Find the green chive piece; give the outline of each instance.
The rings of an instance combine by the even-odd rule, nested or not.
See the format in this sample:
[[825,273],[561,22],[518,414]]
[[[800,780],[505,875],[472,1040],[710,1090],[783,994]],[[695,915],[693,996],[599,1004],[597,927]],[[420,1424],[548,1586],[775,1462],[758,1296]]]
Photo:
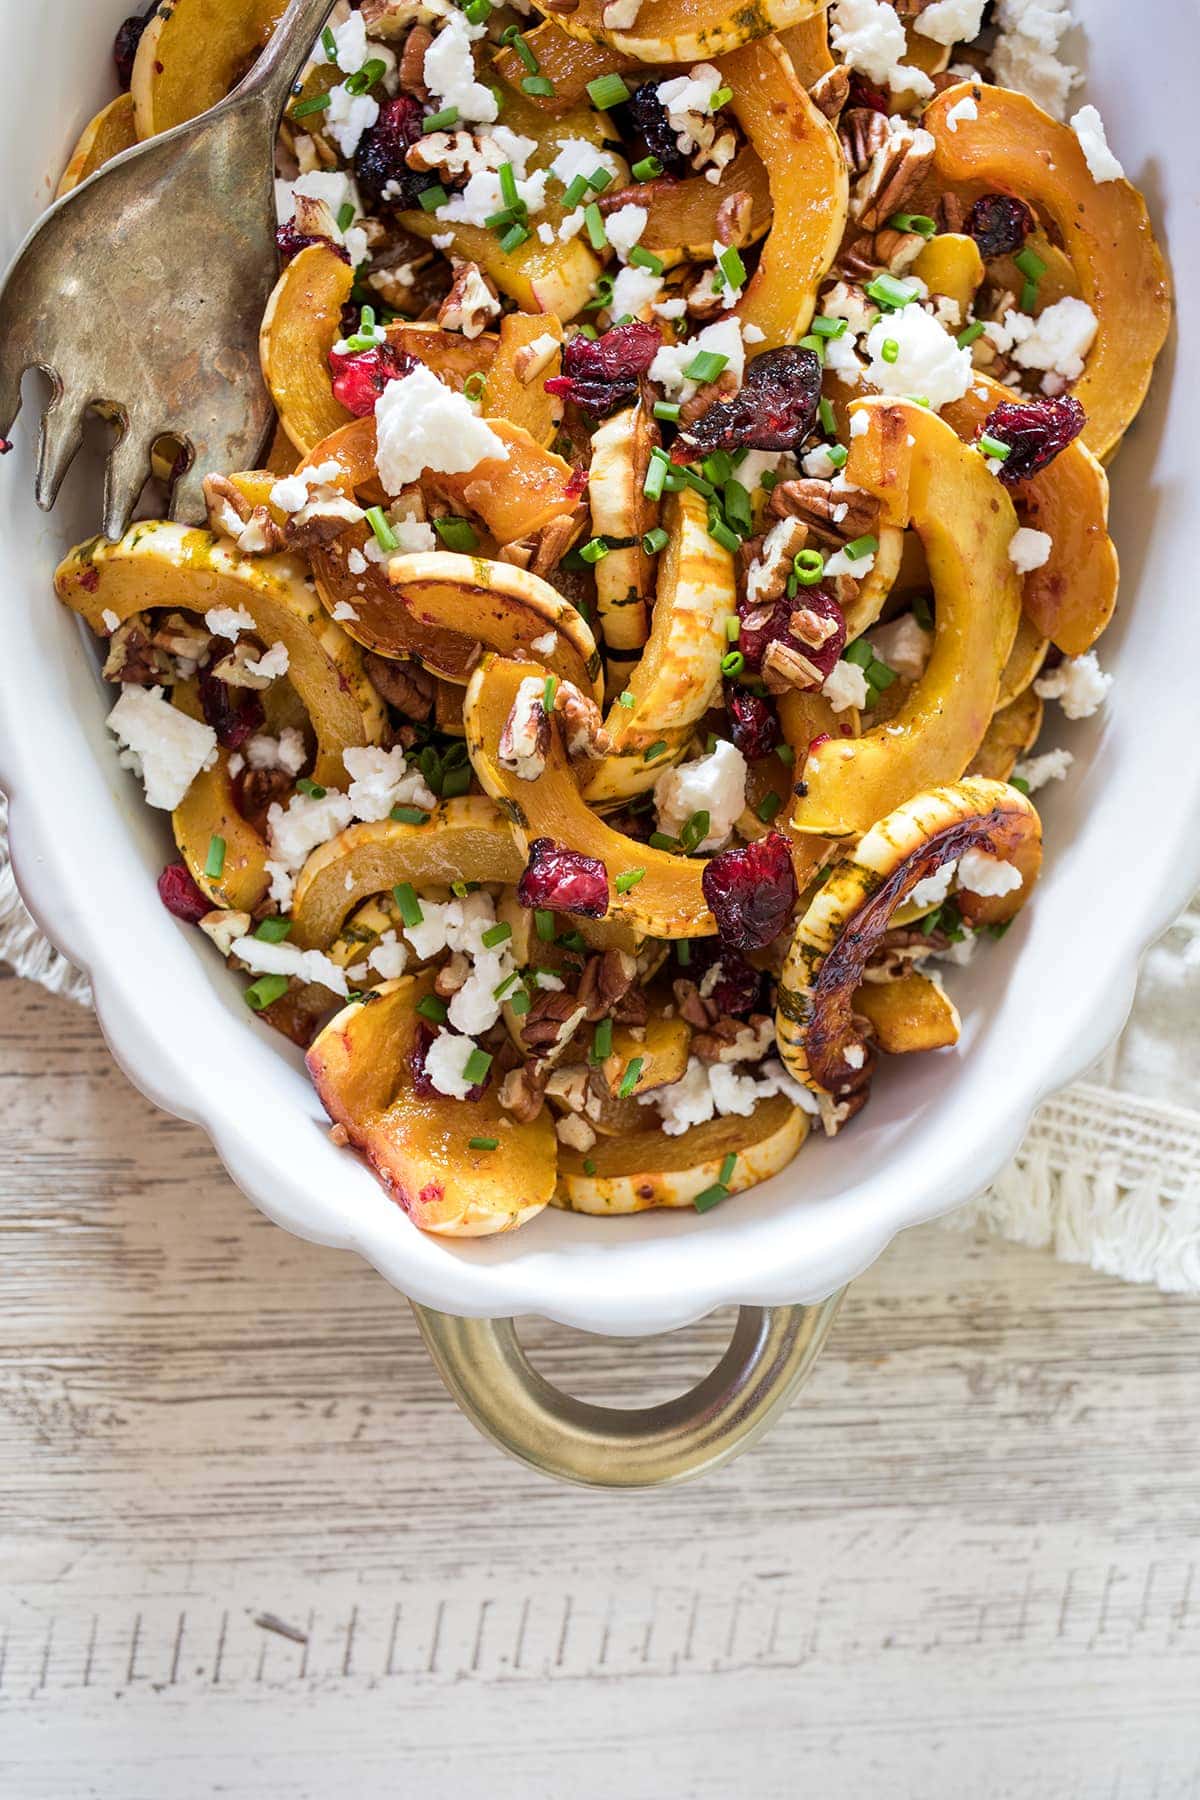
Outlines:
[[628,100],[631,96],[629,88],[619,74],[611,73],[595,79],[587,84],[586,91],[593,105],[600,110],[607,110]]
[[435,1024],[441,1024],[446,1022],[448,1015],[447,1003],[435,994],[429,994],[418,1002],[415,1009],[417,1013],[428,1021]]
[[331,103],[330,93],[326,92],[296,102],[291,109],[291,117],[296,120],[328,109]]
[[634,696],[630,690],[624,690],[618,697],[618,703],[624,707],[631,709],[635,706],[635,700]]
[[718,1182],[723,1186],[728,1187],[733,1175],[737,1161],[737,1153],[729,1152],[723,1161],[718,1176]]
[[500,248],[508,254],[530,238],[531,234],[528,228],[521,224],[514,224],[500,237]]
[[410,806],[398,805],[392,808],[389,815],[390,821],[417,826],[423,826],[428,823],[431,815],[422,809]]
[[1022,288],[1020,302],[1020,311],[1031,314],[1037,302],[1038,292],[1038,284],[1031,282],[1025,282]]
[[845,553],[850,560],[856,560],[874,554],[878,551],[879,545],[877,537],[870,534],[866,534],[852,541],[845,546]]
[[276,943],[284,941],[288,936],[292,928],[292,919],[284,917],[271,917],[261,920],[254,933],[255,938],[263,942]]
[[610,547],[604,537],[598,537],[590,540],[580,548],[579,554],[586,563],[593,564],[597,563],[609,554]]
[[691,815],[682,828],[680,834],[680,847],[688,854],[692,854],[710,833],[710,813],[706,810],[699,810]]
[[443,186],[437,184],[420,192],[418,198],[421,209],[427,212],[434,212],[446,203],[448,198],[447,192]]
[[874,653],[870,644],[866,639],[860,638],[844,649],[843,654],[843,659],[856,665],[865,670],[874,659]]
[[718,1205],[729,1197],[729,1190],[724,1185],[717,1183],[704,1190],[699,1194],[695,1196],[693,1204],[696,1211],[704,1213]]
[[476,1047],[468,1057],[462,1071],[463,1078],[473,1086],[478,1085],[484,1081],[491,1067],[493,1059],[491,1054]]
[[406,882],[394,886],[393,895],[405,927],[414,927],[422,923],[424,917],[422,907],[412,884]]
[[587,192],[587,179],[585,175],[578,173],[565,188],[561,203],[564,210],[573,210],[581,204]]
[[1037,284],[1046,272],[1047,265],[1033,249],[1025,247],[1013,257],[1014,265],[1027,281]]
[[961,349],[967,348],[972,344],[984,333],[984,323],[980,321],[974,321],[969,324],[957,335],[956,340],[957,347]]
[[263,1011],[286,993],[289,983],[289,978],[282,974],[269,974],[261,977],[245,989],[243,997],[247,1005],[256,1011]]
[[882,343],[880,353],[883,361],[893,365],[898,359],[900,347],[898,341],[892,338],[887,338]]
[[618,1089],[618,1098],[627,1099],[633,1094],[642,1071],[645,1059],[639,1056],[631,1059],[620,1082]]
[[721,660],[721,670],[724,675],[732,678],[741,674],[745,668],[745,655],[739,650],[734,650],[727,653]]
[[214,833],[210,838],[204,872],[209,879],[219,879],[223,871],[227,847],[225,838]]
[[553,97],[556,91],[553,81],[541,74],[534,74],[523,77],[520,84],[522,90],[525,94],[535,97]]
[[731,99],[733,91],[731,87],[723,86],[714,92],[711,99],[709,108],[710,112],[716,111]]
[[658,499],[662,496],[670,466],[667,457],[662,452],[652,451],[650,460],[643,486],[643,493],[646,498]]
[[1024,778],[1015,775],[1009,777],[1009,785],[1013,786],[1026,797],[1030,794],[1030,786],[1028,781]]
[[707,530],[709,536],[730,554],[736,553],[740,547],[741,540],[719,514],[710,512]]
[[457,106],[451,106],[428,116],[423,121],[422,130],[425,135],[449,129],[457,123],[459,118],[459,110]]
[[838,339],[842,337],[848,328],[848,320],[844,318],[835,318],[818,314],[811,322],[810,329],[813,335],[829,339]]
[[726,519],[742,538],[750,537],[753,527],[753,517],[751,499],[748,491],[736,478],[730,478],[724,485],[723,494]]
[[329,63],[337,67],[338,55],[336,40],[332,29],[326,25],[321,34],[321,40],[325,55]]
[[512,212],[516,212],[523,206],[518,193],[514,169],[510,161],[499,166],[498,175],[503,205]]
[[510,996],[509,1007],[515,1016],[522,1016],[530,1011],[531,1005],[531,998],[524,988],[520,988]]
[[635,245],[629,254],[628,261],[631,265],[645,268],[654,275],[662,275],[665,266],[662,259],[640,245]]
[[477,549],[479,541],[475,530],[467,519],[454,516],[446,516],[433,521],[435,533],[446,546],[448,550],[465,553],[471,553]]
[[441,792],[444,798],[458,797],[468,792],[472,776],[472,769],[469,765],[446,770],[443,774]]
[[612,1048],[613,1024],[611,1018],[604,1018],[595,1027],[589,1059],[593,1065],[601,1063],[611,1054]]
[[611,185],[614,178],[611,172],[603,167],[599,167],[587,177],[587,184],[590,189],[598,193],[602,192]]
[[822,363],[824,362],[825,348],[825,340],[813,334],[809,334],[799,339],[799,347],[809,350],[815,354]]
[[845,445],[838,444],[829,447],[827,452],[829,460],[836,470],[843,467],[847,461],[849,452]]
[[677,402],[660,401],[655,403],[653,409],[653,415],[657,419],[669,422],[678,422],[682,406]]
[[[339,230],[344,233],[352,222],[355,215],[355,208],[352,202],[345,202],[338,210],[336,222]],[[357,348],[352,337],[350,341],[353,348]]]
[[685,938],[676,944],[676,955],[680,966],[689,966],[691,962],[691,942]]
[[389,553],[395,552],[399,546],[399,540],[384,514],[382,507],[377,505],[367,509],[365,515],[366,520],[370,527],[380,548]]
[[649,763],[668,750],[669,746],[665,740],[658,740],[644,752],[643,761]]
[[906,233],[915,233],[923,237],[931,238],[937,234],[937,225],[935,220],[927,215],[901,213],[893,214],[887,222],[890,229]]
[[[642,541],[644,551],[648,555],[655,555],[665,548],[669,541],[669,534],[665,528],[655,527],[644,535]],[[632,704],[632,695],[629,703]]]
[[679,847],[676,840],[665,834],[656,831],[649,837],[649,847],[674,853]]
[[978,440],[979,448],[986,456],[1006,461],[1012,453],[1012,446],[984,432]]
[[301,778],[296,784],[298,790],[309,798],[318,799],[325,797],[327,789],[308,778]]
[[818,406],[818,419],[822,430],[827,436],[832,437],[836,436],[837,428],[836,418],[831,403],[826,397],[822,397]]
[[911,608],[914,619],[923,630],[930,631],[934,630],[934,619],[930,601],[926,596],[920,595],[913,599]]
[[464,383],[463,393],[466,398],[473,403],[481,402],[486,391],[486,377],[482,372],[474,371],[469,375]]
[[619,873],[615,880],[616,891],[621,894],[627,893],[643,879],[646,873],[645,869],[640,867]]
[[521,33],[520,28],[514,25],[506,28],[501,37],[501,42],[511,47],[518,56],[529,74],[537,74],[540,65],[535,53]]
[[640,183],[656,179],[663,174],[663,164],[655,155],[649,155],[632,166],[631,172],[634,180]]
[[492,10],[491,0],[468,0],[463,10],[466,17],[472,24],[487,24]]
[[904,283],[890,275],[883,273],[866,285],[865,292],[882,306],[892,310],[899,310],[913,301],[916,296]]
[[740,636],[741,621],[737,615],[731,615],[725,619],[725,635],[727,642],[736,643]]
[[763,824],[770,824],[781,808],[783,803],[781,796],[773,790],[769,790],[764,796],[756,808],[756,815]]
[[798,552],[794,559],[793,568],[797,580],[800,586],[815,586],[822,580],[824,573],[824,555],[815,549],[808,548]]
[[597,1166],[593,1158],[589,1157],[584,1157],[582,1165],[584,1173],[590,1177],[595,1177],[597,1170]]
[[727,355],[706,351],[699,351],[684,371],[686,377],[701,384],[706,384],[715,380],[723,371],[729,361]]
[[552,910],[544,909],[535,909],[534,914],[535,927],[538,938],[544,942],[553,942],[555,937],[555,916]]
[[483,946],[490,949],[495,948],[512,937],[512,926],[505,921],[501,921],[483,931],[480,940]]
[[493,1151],[498,1147],[499,1139],[492,1137],[472,1137],[468,1142],[468,1147],[473,1150],[480,1151]]
[[603,248],[608,244],[603,218],[597,205],[593,202],[584,207],[584,219],[587,232],[592,248],[598,250]]
[[745,265],[736,246],[731,245],[723,251],[717,261],[720,268],[731,288],[740,288],[745,282],[747,273]]
[[516,984],[520,978],[518,971],[513,971],[498,984],[493,990],[493,998],[500,1001]]
[[792,746],[782,742],[776,748],[775,754],[785,766],[794,766],[795,754]]
[[553,674],[548,674],[545,680],[543,692],[543,706],[546,713],[553,712],[558,682],[558,678]]

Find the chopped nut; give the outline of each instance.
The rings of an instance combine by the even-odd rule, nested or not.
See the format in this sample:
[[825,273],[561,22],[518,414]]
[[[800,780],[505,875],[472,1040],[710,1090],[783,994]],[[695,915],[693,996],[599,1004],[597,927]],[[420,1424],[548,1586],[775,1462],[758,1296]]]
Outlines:
[[792,689],[804,690],[821,686],[824,678],[819,669],[807,658],[784,640],[776,640],[768,648],[763,657],[762,666],[764,680],[769,691],[776,694]]
[[[781,529],[776,529],[760,542],[759,551],[747,571],[745,586],[747,599],[759,605],[776,600],[785,593],[796,555],[805,547],[808,535],[808,526],[802,518],[789,514],[783,514],[789,523]],[[766,616],[756,615],[744,622],[753,627],[767,624]]]
[[514,541],[501,547],[497,553],[497,559],[513,566],[528,569],[533,558],[536,546],[533,538]]
[[746,1021],[727,1016],[718,1019],[710,1031],[693,1035],[691,1050],[704,1061],[730,1063],[759,1060],[773,1048],[775,1031],[773,1018],[759,1014]]
[[555,1129],[559,1141],[569,1147],[581,1152],[588,1152],[596,1142],[596,1134],[584,1119],[575,1113],[557,1119]]
[[145,615],[136,612],[118,626],[109,639],[109,647],[102,674],[106,681],[147,685],[166,682],[173,685],[178,675],[173,659],[151,642],[149,626]]
[[436,689],[436,679],[417,662],[390,659],[369,651],[364,654],[364,665],[369,679],[382,698],[413,720],[424,721],[432,714]]
[[698,418],[716,401],[730,400],[738,390],[738,378],[731,369],[725,369],[715,381],[701,385],[690,399],[682,403],[679,416],[679,423],[686,426]]
[[711,1026],[718,1016],[717,1008],[702,998],[695,982],[685,978],[676,978],[672,985],[680,1016],[688,1023],[699,1029],[706,1030]]
[[435,994],[444,999],[448,999],[460,990],[468,978],[471,967],[469,958],[462,951],[455,951],[439,969],[435,977],[434,984]]
[[559,353],[560,347],[559,340],[548,332],[518,348],[513,358],[513,367],[516,377],[523,385],[527,385],[541,375]]
[[416,22],[408,34],[399,60],[398,77],[401,91],[411,93],[424,101],[430,97],[424,81],[424,56],[433,41],[433,34],[425,24]]
[[[362,521],[365,512],[355,502],[341,495],[316,497],[286,519],[281,540],[289,548],[301,548],[326,543],[339,536],[351,526]],[[256,513],[265,512],[265,508],[257,508]]]
[[966,220],[968,209],[966,203],[952,190],[947,190],[941,197],[940,206],[943,228],[948,233],[961,235]]
[[199,920],[200,927],[216,946],[222,955],[228,957],[234,942],[247,935],[251,926],[251,916],[248,912],[226,909],[214,909]]
[[779,483],[772,491],[767,511],[775,517],[800,517],[818,537],[833,543],[850,542],[873,531],[878,521],[879,502],[870,494],[853,488],[835,489],[832,483],[818,478],[803,478]]
[[888,141],[890,134],[888,118],[871,108],[857,107],[843,113],[839,130],[840,141],[851,174],[858,176],[869,168],[876,154]]
[[589,1068],[585,1063],[565,1064],[551,1073],[544,1084],[546,1094],[559,1100],[573,1112],[583,1112],[588,1099],[589,1081]]
[[557,567],[584,528],[585,516],[583,508],[574,513],[556,518],[539,533],[531,567],[533,573],[544,576]]
[[892,121],[886,138],[878,144],[865,171],[853,192],[851,211],[865,230],[877,231],[898,211],[920,183],[933,159],[936,141],[925,129],[902,122]]
[[924,237],[915,232],[903,232],[890,228],[885,228],[876,233],[873,246],[876,263],[895,275],[902,275],[912,267],[926,244]]
[[718,208],[715,221],[715,241],[725,246],[735,245],[741,247],[749,243],[752,233],[753,199],[751,194],[743,190],[738,190],[726,196]]
[[836,121],[843,110],[849,91],[849,72],[843,65],[837,65],[819,78],[809,90],[810,97],[817,109],[829,120]]
[[546,1074],[534,1064],[524,1064],[512,1069],[504,1077],[497,1092],[500,1105],[522,1123],[527,1123],[538,1117],[542,1109]]
[[474,339],[482,333],[490,319],[499,315],[500,307],[494,288],[474,262],[456,263],[452,285],[438,312],[437,323],[443,330],[459,330],[467,339]]
[[497,753],[501,766],[514,772],[520,780],[535,781],[544,773],[550,745],[550,724],[544,701],[545,685],[543,678],[530,676],[520,682],[498,742]]
[[835,633],[838,627],[835,620],[818,614],[810,608],[805,607],[794,610],[789,619],[789,632],[811,648],[821,648]]
[[605,756],[611,747],[611,738],[603,725],[601,712],[595,702],[581,692],[572,682],[559,681],[555,690],[553,712],[559,716],[567,753],[573,759],[583,758],[598,760]]

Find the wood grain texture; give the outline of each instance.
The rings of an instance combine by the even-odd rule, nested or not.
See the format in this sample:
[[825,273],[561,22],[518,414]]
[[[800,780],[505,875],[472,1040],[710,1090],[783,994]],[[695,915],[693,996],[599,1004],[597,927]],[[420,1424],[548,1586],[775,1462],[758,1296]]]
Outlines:
[[[200,1800],[219,1795],[493,1797],[785,1796],[1082,1800],[1195,1800],[1200,1794],[1200,1503],[1196,1409],[1200,1309],[1011,1248],[926,1228],[909,1234],[852,1290],[810,1388],[760,1448],[697,1487],[624,1497],[557,1489],[499,1457],[450,1407],[401,1300],[356,1259],[289,1239],[235,1193],[201,1134],[152,1110],[112,1066],[92,1017],[31,987],[0,979],[0,1795],[18,1800]],[[532,1322],[525,1336],[550,1376],[590,1398],[633,1401],[679,1391],[715,1359],[730,1321],[719,1314],[693,1329],[639,1346],[592,1340]]]

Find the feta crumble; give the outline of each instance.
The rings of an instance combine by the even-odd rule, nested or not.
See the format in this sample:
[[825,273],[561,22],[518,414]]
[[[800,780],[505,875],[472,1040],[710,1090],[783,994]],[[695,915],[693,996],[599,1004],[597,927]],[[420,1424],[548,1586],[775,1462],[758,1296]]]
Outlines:
[[699,352],[706,351],[727,358],[725,372],[731,374],[740,388],[744,372],[745,356],[740,321],[733,316],[706,326],[696,337],[678,345],[664,345],[656,354],[649,370],[650,379],[658,384],[673,398],[689,399],[697,390],[698,384],[686,376],[685,372]]
[[319,950],[304,950],[287,942],[271,943],[251,936],[234,939],[229,951],[254,974],[278,974],[323,986],[343,998],[349,994],[346,971]]
[[285,726],[277,737],[267,734],[255,734],[244,745],[245,761],[251,769],[261,770],[281,769],[293,776],[298,775],[306,760],[307,754],[303,733],[295,727]]
[[945,46],[961,41],[967,42],[975,38],[981,29],[985,0],[932,0],[913,22],[917,33]]
[[423,80],[440,110],[456,107],[460,121],[494,122],[499,114],[496,96],[489,87],[477,79],[472,44],[487,35],[484,25],[472,26],[463,12],[453,11],[445,19],[436,37],[426,50],[423,61]]
[[425,1057],[425,1069],[434,1088],[443,1095],[459,1099],[466,1099],[475,1085],[465,1077],[466,1066],[477,1047],[471,1038],[443,1031],[438,1034],[428,1046]]
[[[868,380],[882,393],[890,395],[921,395],[934,411],[963,396],[972,383],[973,371],[970,349],[959,349],[954,337],[917,304],[913,303],[880,319],[871,328],[865,341],[869,357]],[[882,349],[890,342],[896,346],[895,361],[886,361]]]
[[708,852],[716,850],[726,842],[745,806],[746,762],[740,751],[731,743],[719,739],[711,754],[668,770],[658,778],[654,789],[659,831],[676,839],[695,813],[703,811],[709,814],[709,832],[696,848]]
[[323,124],[326,132],[334,141],[345,158],[351,159],[357,150],[363,134],[377,122],[380,110],[378,101],[369,94],[352,94],[345,84],[340,84],[329,91],[329,104],[323,115]]
[[1104,702],[1114,678],[1100,669],[1095,651],[1088,651],[1084,655],[1065,659],[1053,670],[1035,681],[1034,688],[1039,698],[1059,700],[1066,719],[1075,720],[1092,716]]
[[449,473],[469,472],[484,460],[506,461],[509,453],[501,440],[475,412],[464,396],[448,388],[423,364],[407,375],[387,384],[377,403],[375,416],[377,436],[376,468],[387,492],[397,494],[427,470]]
[[850,707],[865,708],[869,696],[864,670],[857,665],[842,659],[837,662],[822,685],[821,692],[830,702],[835,712],[840,712]]
[[1066,749],[1054,749],[1018,763],[1013,771],[1012,779],[1024,781],[1031,794],[1038,791],[1050,782],[1064,779],[1074,762],[1074,755]]
[[1071,25],[1070,0],[998,0],[995,15],[997,34],[991,58],[996,83],[1026,94],[1056,119],[1064,118],[1067,96],[1080,77],[1077,69],[1059,58],[1060,42]]
[[278,641],[270,646],[259,659],[248,659],[244,665],[247,675],[270,682],[281,677],[287,673],[290,665],[289,653],[285,645]]
[[993,323],[984,332],[1002,353],[1011,353],[1016,363],[1025,368],[1044,371],[1067,382],[1075,381],[1083,371],[1086,356],[1096,336],[1099,322],[1092,308],[1084,301],[1072,296],[1066,296],[1044,310],[1035,318],[1023,313],[1007,311],[1001,327]]
[[1032,528],[1022,527],[1017,530],[1008,545],[1008,557],[1019,573],[1024,574],[1044,566],[1050,557],[1053,547],[1053,540],[1049,534]]
[[978,108],[974,98],[968,94],[948,109],[945,116],[946,129],[952,134],[956,134],[960,123],[978,120]]
[[204,615],[206,629],[215,636],[232,640],[237,638],[240,632],[255,630],[256,623],[252,615],[244,608],[219,607],[210,609]]
[[920,625],[911,611],[884,625],[871,628],[871,642],[875,655],[905,680],[916,681],[923,675],[933,648],[933,634]]
[[395,805],[410,805],[431,813],[436,808],[436,797],[426,785],[418,769],[407,765],[403,748],[399,746],[384,750],[376,746],[348,747],[343,753],[343,763],[351,779],[348,798],[355,817],[367,823],[386,819]]
[[182,801],[197,773],[212,766],[218,755],[216,734],[210,726],[190,717],[165,699],[162,687],[144,688],[128,683],[105,721],[123,747],[119,760],[122,766],[133,770],[143,780],[148,805],[173,811]]
[[949,895],[957,867],[957,861],[949,860],[913,887],[907,898],[909,904],[922,908],[935,908],[941,905]]
[[334,55],[331,59],[326,52],[323,33],[317,40],[309,60],[316,66],[324,66],[332,61],[341,72],[348,75],[360,72],[368,57],[366,25],[361,11],[352,11],[343,23],[330,27],[334,43]]
[[353,807],[347,795],[331,789],[319,797],[298,793],[291,796],[286,809],[277,801],[268,810],[268,835],[272,854],[264,866],[271,878],[270,895],[285,911],[290,907],[295,879],[311,851],[329,840],[353,821]]
[[807,1112],[815,1114],[818,1110],[816,1099],[784,1070],[782,1063],[774,1058],[762,1064],[758,1074],[740,1073],[728,1063],[707,1064],[692,1056],[682,1077],[674,1084],[637,1097],[639,1104],[656,1106],[665,1135],[676,1136],[717,1116],[750,1116],[760,1100],[782,1093]]
[[1070,120],[1070,125],[1081,145],[1089,172],[1097,183],[1101,184],[1124,178],[1125,170],[1109,146],[1102,118],[1096,107],[1089,104],[1081,108]]
[[613,281],[612,296],[609,311],[612,318],[617,319],[629,314],[635,319],[640,317],[647,307],[653,306],[655,311],[660,310],[655,304],[664,286],[664,279],[649,270],[635,265],[625,265],[620,268]]
[[1021,871],[1010,862],[971,848],[964,852],[957,865],[957,880],[960,888],[983,897],[999,897],[1019,889],[1023,882]]
[[648,208],[634,203],[628,203],[610,213],[605,220],[605,233],[609,243],[622,261],[626,261],[631,250],[638,242],[645,230],[649,217]]
[[933,94],[933,83],[921,70],[904,64],[907,42],[904,27],[892,5],[883,0],[834,0],[829,13],[831,46],[849,68],[858,70],[875,84],[888,87],[892,92],[910,92],[923,99]]

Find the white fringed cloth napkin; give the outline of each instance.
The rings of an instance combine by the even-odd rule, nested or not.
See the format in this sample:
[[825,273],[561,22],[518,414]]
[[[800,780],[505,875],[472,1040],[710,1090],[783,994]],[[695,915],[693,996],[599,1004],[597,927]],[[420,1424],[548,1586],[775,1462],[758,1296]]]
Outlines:
[[[1131,1019],[1120,1039],[1088,1077],[1041,1106],[1017,1155],[987,1194],[943,1221],[951,1229],[968,1229],[980,1222],[1004,1237],[1127,1281],[1155,1285],[1164,1291],[1200,1293],[1200,1111],[1193,1110],[1200,1056],[1196,1000],[1200,972],[1200,894],[1191,907],[1147,954]],[[17,895],[4,836],[6,804],[0,795],[0,959],[24,976],[87,1007],[92,1000],[87,982],[42,936]]]

